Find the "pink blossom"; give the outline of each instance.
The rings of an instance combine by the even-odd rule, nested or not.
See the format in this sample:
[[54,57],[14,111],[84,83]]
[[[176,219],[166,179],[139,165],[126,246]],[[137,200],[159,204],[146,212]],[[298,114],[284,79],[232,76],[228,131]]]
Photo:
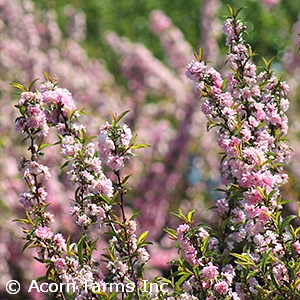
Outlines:
[[79,215],[76,222],[78,225],[83,227],[88,225],[89,221],[90,221],[88,217],[87,218],[86,214],[84,214],[80,216]]
[[197,61],[193,61],[189,63],[187,67],[186,76],[192,80],[194,80],[196,81],[202,76],[203,72],[206,68],[205,64],[202,60],[201,62]]
[[67,118],[70,114],[72,112],[76,109],[72,96],[72,95],[67,89],[63,88],[57,88],[53,90],[48,90],[43,93],[43,101],[44,103],[50,105],[48,104],[54,103],[57,105],[62,105],[62,110]]
[[230,93],[228,92],[224,92],[226,93],[221,93],[218,97],[221,106],[232,107],[233,103],[233,99]]
[[19,203],[23,205],[24,209],[29,210],[27,211],[31,211],[32,209],[32,205],[29,199],[33,196],[28,193],[22,193],[20,194]]
[[199,230],[198,234],[202,241],[209,236],[209,233],[206,231],[208,230],[206,230],[202,227],[200,227]]
[[59,258],[55,260],[54,263],[55,268],[58,272],[62,272],[66,270],[67,268],[67,264],[65,259],[63,258]]
[[42,239],[48,239],[52,238],[53,234],[53,233],[50,229],[49,227],[43,227],[41,226],[37,228],[36,233],[37,237],[41,238]]
[[228,283],[225,281],[221,281],[217,282],[214,286],[214,289],[220,294],[225,294],[228,290]]
[[64,238],[61,233],[59,233],[55,235],[53,239],[53,240],[61,249],[65,251],[66,249],[66,242]]
[[218,267],[213,265],[209,265],[209,266],[203,268],[202,271],[202,275],[206,278],[210,280],[216,279],[214,278],[219,275]]
[[235,275],[235,271],[232,265],[230,264],[228,264],[223,267],[221,275],[223,276],[228,284],[231,284],[233,281],[233,279]]
[[124,166],[124,157],[117,155],[113,156],[108,157],[108,159],[106,163],[110,169],[111,168],[113,170],[117,171],[123,168]]
[[296,243],[295,241],[293,245],[297,253],[300,254],[300,242],[298,241],[296,241]]
[[137,250],[138,256],[138,264],[141,265],[147,263],[150,258],[150,256],[147,250],[143,247]]
[[224,198],[217,200],[217,208],[218,212],[220,215],[224,215],[228,210],[228,203],[226,199]]
[[252,218],[256,217],[258,214],[260,210],[259,209],[259,208],[251,204],[247,204],[246,202],[245,207],[245,212],[247,215],[247,217]]
[[114,189],[113,188],[112,181],[109,179],[105,177],[102,178],[97,180],[96,179],[93,183],[92,190],[96,195],[98,193],[103,195],[107,197],[112,197]]
[[254,205],[260,203],[263,198],[262,194],[257,190],[257,189],[253,188],[248,191],[244,192],[244,195],[246,200],[249,204],[253,204]]

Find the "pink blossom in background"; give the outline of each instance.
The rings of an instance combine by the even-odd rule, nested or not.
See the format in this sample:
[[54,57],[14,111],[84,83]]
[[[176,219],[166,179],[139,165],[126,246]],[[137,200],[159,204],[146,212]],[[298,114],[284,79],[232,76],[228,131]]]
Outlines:
[[280,3],[281,0],[260,0],[260,1],[267,9],[271,9],[275,6]]

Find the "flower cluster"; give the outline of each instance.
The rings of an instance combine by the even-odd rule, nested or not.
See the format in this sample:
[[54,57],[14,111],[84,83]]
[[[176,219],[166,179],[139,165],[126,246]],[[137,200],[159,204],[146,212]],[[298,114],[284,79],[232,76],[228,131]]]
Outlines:
[[[197,237],[197,226],[192,226],[192,219],[181,214],[176,214],[185,222],[178,227],[177,233],[171,233],[174,238],[178,239],[180,247],[183,251],[183,258],[190,267],[197,267],[198,271],[193,271],[193,278],[200,286],[193,284],[193,291],[203,299],[222,299],[227,296],[231,299],[247,299],[249,294],[256,299],[267,296],[289,298],[298,288],[299,273],[290,266],[295,266],[298,260],[292,257],[295,250],[291,243],[297,246],[300,237],[289,223],[296,216],[289,216],[284,219],[281,214],[285,202],[281,200],[280,186],[287,182],[287,176],[283,171],[283,167],[290,159],[290,151],[285,138],[288,129],[286,112],[289,106],[287,95],[289,88],[286,83],[276,78],[271,69],[271,62],[265,60],[266,68],[258,74],[256,66],[251,60],[253,53],[250,46],[245,44],[243,34],[246,28],[237,17],[237,13],[230,7],[232,16],[224,22],[223,31],[226,36],[226,44],[229,48],[227,64],[231,71],[225,80],[214,68],[208,66],[202,59],[201,49],[195,60],[188,64],[186,74],[194,83],[195,92],[206,99],[201,105],[202,112],[207,116],[207,129],[218,127],[217,136],[218,145],[223,149],[221,165],[223,189],[225,196],[217,201],[216,206],[219,217],[219,225],[217,230],[210,230],[207,239],[207,250],[197,243],[191,244]],[[294,288],[284,288],[284,282],[289,282]],[[242,253],[235,253],[241,245],[245,245]],[[231,269],[230,275],[225,275],[225,269]],[[233,263],[228,254],[238,259]],[[177,262],[182,270],[182,262]],[[212,242],[214,245],[213,254],[211,246]],[[206,264],[200,263],[206,260]]]
[[107,123],[100,128],[100,132],[98,140],[99,150],[99,156],[101,159],[111,170],[118,171],[123,168],[126,156],[125,155],[129,153],[130,146],[132,139],[132,134],[130,128],[125,124],[122,126],[114,126]]
[[[59,87],[54,79],[46,74],[47,81],[35,92],[30,91],[35,81],[26,88],[19,84],[12,84],[23,91],[17,107],[22,115],[16,119],[16,129],[26,134],[30,142],[30,159],[22,158],[19,164],[19,169],[29,190],[21,193],[19,201],[27,211],[26,219],[17,219],[28,226],[24,230],[26,243],[24,249],[30,246],[36,248],[37,259],[47,267],[47,275],[44,279],[64,284],[72,284],[76,299],[97,299],[93,286],[98,285],[105,295],[105,279],[117,283],[125,284],[131,281],[136,287],[132,294],[138,294],[138,284],[142,278],[143,268],[150,258],[145,246],[149,243],[145,242],[147,231],[140,236],[136,234],[137,225],[133,217],[128,221],[124,209],[124,195],[126,191],[125,187],[130,176],[121,179],[120,171],[129,155],[132,149],[144,148],[148,145],[136,144],[128,125],[119,125],[119,121],[128,111],[119,116],[113,115],[112,124],[107,123],[101,127],[98,139],[99,148],[98,152],[92,138],[87,136],[86,127],[77,123],[80,113],[76,108],[71,93],[67,90]],[[55,222],[55,216],[48,211],[47,194],[43,182],[51,177],[49,168],[41,162],[44,155],[43,149],[52,145],[42,142],[46,136],[38,122],[33,123],[31,111],[39,104],[39,113],[44,119],[48,131],[55,126],[62,155],[65,160],[63,167],[67,167],[67,174],[70,181],[76,186],[75,195],[70,211],[70,215],[76,215],[76,224],[81,227],[81,236],[77,242],[71,244],[71,237],[65,239],[61,233],[55,234],[51,228],[51,223]],[[93,253],[96,248],[98,239],[88,235],[92,225],[105,228],[106,233],[113,236],[107,249],[108,255],[102,254],[108,258],[106,266],[109,274],[104,276],[102,272],[104,267],[100,257],[94,257]],[[117,178],[115,183],[106,176],[102,168],[102,163],[107,164],[114,172]],[[117,206],[121,213],[121,219],[113,210],[113,206]],[[129,293],[122,290],[123,295]]]

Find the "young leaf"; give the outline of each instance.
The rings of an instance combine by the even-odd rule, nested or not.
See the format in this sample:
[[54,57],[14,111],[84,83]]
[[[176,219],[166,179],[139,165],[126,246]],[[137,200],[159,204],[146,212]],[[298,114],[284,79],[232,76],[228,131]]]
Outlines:
[[11,83],[10,85],[14,87],[23,91],[24,93],[26,90],[26,88],[24,87],[25,86],[19,83]]
[[130,221],[134,220],[140,213],[142,211],[138,211],[136,212],[131,216]]
[[177,231],[171,228],[164,228],[163,231],[170,235],[173,239],[177,240]]
[[137,241],[137,246],[139,247],[144,241],[147,237],[149,232],[147,231],[146,231],[142,233],[139,237]]
[[187,220],[191,223],[192,223],[194,214],[196,211],[196,209],[193,210],[189,212],[188,212],[187,216]]
[[270,253],[272,249],[273,248],[269,248],[262,256],[261,268],[264,273],[265,271],[265,269],[267,261],[269,257]]
[[83,264],[84,263],[83,254],[83,244],[85,240],[86,237],[85,233],[80,239],[78,243],[78,250],[77,248],[79,260],[80,264]]
[[136,144],[130,147],[130,149],[135,149],[146,148],[150,148],[151,146],[146,144],[138,143],[140,144]]
[[37,78],[35,79],[30,83],[28,87],[28,91],[32,91],[31,90],[33,86],[39,79],[40,78]]
[[118,123],[126,114],[130,112],[130,110],[127,110],[123,112],[116,118],[116,123]]
[[289,215],[291,216],[287,216],[282,222],[279,227],[280,231],[280,232],[284,232],[283,231],[288,224],[289,226],[289,224],[292,220],[296,218],[296,216],[294,215]]

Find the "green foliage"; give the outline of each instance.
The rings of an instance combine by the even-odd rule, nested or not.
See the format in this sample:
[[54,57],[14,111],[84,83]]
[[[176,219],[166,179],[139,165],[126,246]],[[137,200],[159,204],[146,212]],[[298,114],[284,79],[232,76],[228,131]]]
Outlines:
[[[149,1],[141,0],[108,1],[102,0],[92,0],[88,1],[80,0],[75,0],[71,2],[76,8],[82,10],[86,13],[87,27],[87,40],[83,43],[91,56],[104,58],[108,63],[108,67],[113,73],[118,70],[116,63],[116,58],[109,47],[105,44],[103,37],[106,31],[114,31],[120,35],[128,37],[133,42],[137,42],[142,43],[160,59],[164,59],[164,54],[162,50],[157,37],[150,32],[149,25],[149,15],[152,10],[159,9],[163,11],[172,19],[173,23],[181,29],[185,37],[194,49],[198,47],[198,43],[201,36],[201,32],[198,25],[201,12],[201,5],[203,1],[195,0],[189,1],[153,0]],[[245,24],[249,34],[248,41],[259,55],[268,58],[277,57],[277,60],[281,58],[281,52],[289,42],[288,38],[292,30],[293,25],[297,20],[298,14],[300,10],[300,3],[298,0],[282,1],[276,6],[270,10],[265,9],[262,3],[257,0],[221,0],[222,5],[219,11],[219,17],[222,22],[228,14],[228,9],[227,5],[237,8],[242,7],[248,7],[238,12],[240,17],[245,20],[249,20]],[[62,30],[65,30],[66,21],[63,12],[64,7],[71,3],[66,0],[54,0],[50,1],[44,0],[34,0],[36,7],[42,10],[51,8],[56,10],[58,14],[58,20]],[[223,40],[221,40],[219,45],[223,47]]]

